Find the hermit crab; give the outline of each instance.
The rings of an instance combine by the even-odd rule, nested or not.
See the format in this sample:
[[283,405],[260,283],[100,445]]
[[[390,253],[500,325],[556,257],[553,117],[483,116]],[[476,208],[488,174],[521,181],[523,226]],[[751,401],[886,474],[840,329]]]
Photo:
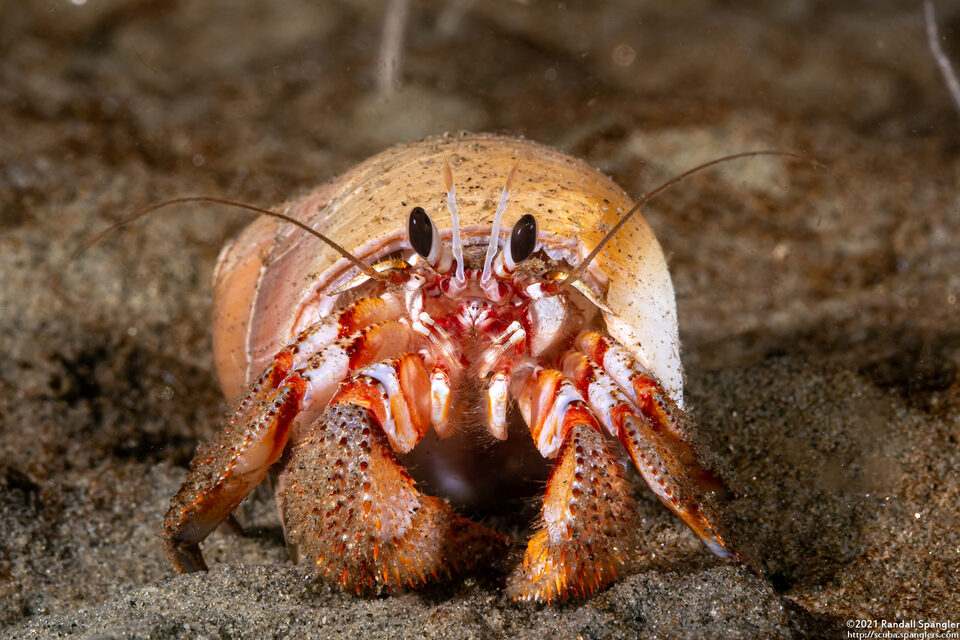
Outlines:
[[[610,583],[627,563],[627,544],[639,524],[622,460],[629,460],[656,495],[720,557],[736,557],[719,524],[724,485],[692,449],[683,402],[676,308],[670,276],[659,244],[627,194],[601,173],[563,153],[522,140],[489,135],[458,135],[389,148],[306,196],[257,219],[221,252],[215,275],[214,352],[224,394],[238,408],[214,441],[199,450],[163,521],[163,537],[174,567],[183,572],[206,569],[199,545],[270,472],[287,544],[298,560],[311,563],[323,579],[357,593],[381,593],[422,586],[462,569],[482,565],[504,549],[502,534],[459,514],[454,505],[497,498],[504,468],[470,469],[471,447],[489,449],[522,442],[552,464],[542,501],[542,519],[507,584],[515,599],[550,601],[588,594]],[[401,460],[430,480],[418,483]],[[446,501],[425,493],[424,486],[445,495]]]

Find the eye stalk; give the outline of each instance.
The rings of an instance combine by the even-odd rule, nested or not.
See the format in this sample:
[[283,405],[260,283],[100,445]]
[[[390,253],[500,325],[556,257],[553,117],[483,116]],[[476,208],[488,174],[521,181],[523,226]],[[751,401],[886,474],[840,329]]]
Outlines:
[[450,251],[443,243],[438,230],[428,213],[422,207],[416,206],[411,211],[408,217],[407,231],[409,244],[419,256],[425,259],[432,268],[439,272],[445,272],[449,270],[452,259]]

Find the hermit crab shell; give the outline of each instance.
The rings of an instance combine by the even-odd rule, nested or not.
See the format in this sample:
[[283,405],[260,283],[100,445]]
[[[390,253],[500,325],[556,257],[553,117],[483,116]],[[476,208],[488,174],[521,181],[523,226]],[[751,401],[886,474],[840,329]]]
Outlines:
[[[528,212],[537,218],[541,247],[550,257],[577,266],[634,202],[610,179],[583,162],[547,147],[516,138],[472,134],[434,138],[389,148],[306,195],[281,206],[278,210],[325,234],[361,260],[371,263],[392,252],[409,248],[405,230],[409,213],[414,205],[425,208],[449,243],[451,220],[445,205],[447,193],[443,179],[444,162],[452,166],[465,245],[487,243],[497,202],[510,170],[520,160],[501,235],[505,238],[515,221]],[[226,398],[235,403],[283,344],[335,306],[336,289],[357,275],[359,270],[326,245],[290,223],[266,216],[258,219],[222,250],[214,276],[215,295],[213,336],[217,372]],[[655,375],[678,404],[682,402],[682,381],[675,297],[662,250],[646,220],[636,214],[591,263],[584,280],[605,305],[604,317],[610,334]]]

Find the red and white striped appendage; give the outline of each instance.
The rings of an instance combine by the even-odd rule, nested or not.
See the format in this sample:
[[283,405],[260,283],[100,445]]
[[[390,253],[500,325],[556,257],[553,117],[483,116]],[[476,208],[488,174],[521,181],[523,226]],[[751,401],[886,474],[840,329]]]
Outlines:
[[719,477],[700,463],[686,436],[686,417],[653,377],[634,362],[620,346],[596,332],[586,332],[577,339],[576,344],[583,351],[568,353],[563,362],[564,371],[588,400],[591,407],[612,435],[621,441],[644,480],[662,502],[682,519],[717,556],[727,557],[733,554],[715,526],[720,519],[719,503],[727,498],[727,492]]

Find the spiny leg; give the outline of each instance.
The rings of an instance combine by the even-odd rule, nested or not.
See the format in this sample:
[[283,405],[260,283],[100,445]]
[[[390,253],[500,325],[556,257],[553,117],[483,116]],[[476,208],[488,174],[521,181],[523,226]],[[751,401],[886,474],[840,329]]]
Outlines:
[[363,370],[343,385],[323,415],[302,436],[281,475],[278,494],[286,528],[284,535],[301,556],[310,559],[324,578],[349,591],[374,593],[419,586],[482,562],[505,546],[502,536],[460,516],[439,499],[420,493],[393,451],[410,449],[425,432],[430,422],[430,379],[418,355],[408,354]]
[[215,529],[263,479],[268,469],[282,454],[287,442],[290,425],[307,387],[301,379],[295,378],[287,381],[278,388],[262,393],[258,399],[248,402],[240,420],[236,419],[223,429],[212,444],[201,448],[193,459],[187,479],[173,499],[164,519],[163,536],[171,562],[179,572],[205,571],[207,567],[198,544]]
[[409,335],[400,322],[390,321],[364,328],[323,348],[298,369],[291,370],[297,354],[287,348],[277,355],[239,406],[233,418],[218,434],[212,444],[200,448],[191,463],[187,478],[173,499],[164,519],[162,533],[172,565],[181,573],[207,569],[199,545],[240,503],[264,478],[270,466],[280,458],[287,444],[293,419],[302,411],[316,404],[325,405],[339,381],[351,372],[375,360],[409,348]]
[[542,511],[543,527],[529,540],[523,563],[510,577],[508,591],[512,598],[524,600],[550,601],[589,594],[609,584],[626,564],[637,526],[635,506],[621,466],[609,451],[599,425],[584,401],[559,371],[541,370],[529,376],[522,386],[516,399],[541,452],[548,456],[559,453],[547,484]]
[[[625,350],[614,342],[595,333],[587,333],[576,342],[587,354],[572,352],[564,358],[564,370],[587,398],[591,407],[612,434],[623,443],[641,476],[662,502],[685,522],[703,541],[713,553],[721,557],[728,557],[735,554],[719,531],[723,521],[720,504],[729,494],[719,476],[703,465],[687,439],[687,418],[652,376],[633,362],[625,362]],[[618,373],[616,379],[610,374],[611,370]]]

